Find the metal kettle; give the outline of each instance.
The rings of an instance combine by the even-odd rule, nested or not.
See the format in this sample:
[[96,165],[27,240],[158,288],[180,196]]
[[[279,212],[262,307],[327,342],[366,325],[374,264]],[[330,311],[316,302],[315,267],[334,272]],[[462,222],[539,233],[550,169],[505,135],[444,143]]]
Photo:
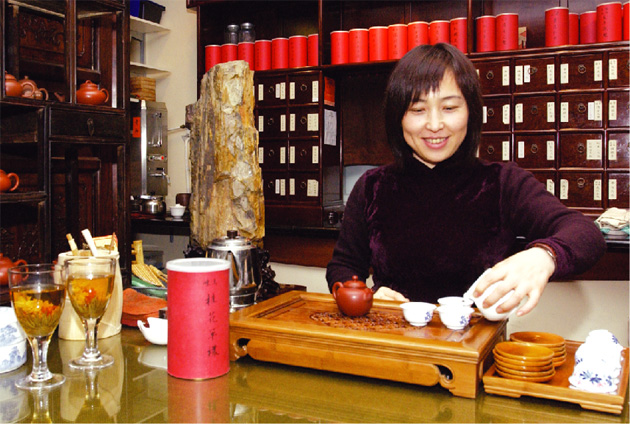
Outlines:
[[230,281],[230,310],[231,312],[254,304],[256,292],[261,282],[260,260],[258,256],[257,249],[247,238],[238,235],[237,230],[229,230],[226,236],[214,239],[208,249],[209,257],[228,260],[231,264]]

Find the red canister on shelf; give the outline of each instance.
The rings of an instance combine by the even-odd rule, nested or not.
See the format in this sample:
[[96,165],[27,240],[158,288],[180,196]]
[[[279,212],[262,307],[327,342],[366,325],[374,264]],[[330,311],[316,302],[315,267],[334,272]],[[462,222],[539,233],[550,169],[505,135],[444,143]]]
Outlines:
[[288,46],[289,42],[288,38],[282,37],[278,37],[271,40],[271,65],[272,69],[283,69],[288,68]]
[[545,45],[549,47],[565,45],[569,44],[569,9],[566,7],[556,7],[545,10]]
[[408,50],[410,50],[418,45],[429,44],[428,28],[429,26],[428,22],[420,21],[410,22],[407,26],[408,43]]
[[368,28],[355,28],[349,30],[349,63],[356,63],[367,62],[369,57],[368,50]]
[[295,68],[307,66],[307,37],[302,35],[295,35],[290,37],[289,38],[289,68]]
[[319,66],[319,37],[317,33],[314,34],[309,34],[307,38],[307,62],[308,66]]
[[441,42],[446,43],[450,43],[450,26],[449,21],[443,20],[434,20],[429,23],[429,44],[436,44]]
[[477,52],[491,52],[496,50],[496,20],[495,16],[487,15],[476,18],[476,48]]
[[387,30],[388,38],[388,58],[394,60],[402,58],[406,54],[407,50],[407,24],[393,24],[388,26]]
[[221,45],[205,45],[205,70],[206,72],[210,69],[217,64],[221,63]]
[[496,16],[496,50],[499,51],[514,50],[518,49],[518,36],[519,18],[517,13],[504,13]]
[[580,44],[589,44],[597,42],[597,31],[596,27],[597,15],[596,11],[588,11],[580,14]]
[[374,26],[369,28],[368,32],[369,56],[369,61],[379,61],[388,59],[388,28],[384,26]]
[[450,43],[456,47],[462,52],[467,53],[468,50],[467,45],[468,41],[467,32],[467,17],[459,17],[450,20],[449,24],[450,36]]
[[332,31],[330,35],[331,41],[331,64],[343,64],[348,63],[349,57],[349,31],[338,30],[340,31]]
[[621,2],[611,2],[607,3],[599,4],[596,9],[597,17],[596,31],[597,37],[597,42],[610,42],[621,41],[622,37],[622,6]]
[[256,40],[254,44],[255,56],[255,70],[259,71],[271,69],[271,40]]

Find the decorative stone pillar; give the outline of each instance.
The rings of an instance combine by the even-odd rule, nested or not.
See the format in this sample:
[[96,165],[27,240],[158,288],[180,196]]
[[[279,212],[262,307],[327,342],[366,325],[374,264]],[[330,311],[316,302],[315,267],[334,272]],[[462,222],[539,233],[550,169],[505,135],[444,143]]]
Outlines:
[[239,234],[260,243],[265,233],[264,222],[264,202],[261,169],[258,163],[258,134],[254,120],[253,74],[246,62],[239,60],[216,65],[204,75],[201,84],[200,97],[195,105],[190,138],[190,155],[192,195],[189,207],[191,215],[191,239],[203,248],[209,246],[213,239],[227,235],[228,230],[237,229]]

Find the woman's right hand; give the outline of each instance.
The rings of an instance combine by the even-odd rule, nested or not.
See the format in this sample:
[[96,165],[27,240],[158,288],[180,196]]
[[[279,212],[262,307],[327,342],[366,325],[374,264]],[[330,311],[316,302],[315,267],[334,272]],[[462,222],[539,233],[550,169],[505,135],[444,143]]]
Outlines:
[[387,287],[383,286],[378,288],[373,297],[374,299],[389,300],[400,301],[405,302],[409,302],[409,299],[404,296],[398,292]]

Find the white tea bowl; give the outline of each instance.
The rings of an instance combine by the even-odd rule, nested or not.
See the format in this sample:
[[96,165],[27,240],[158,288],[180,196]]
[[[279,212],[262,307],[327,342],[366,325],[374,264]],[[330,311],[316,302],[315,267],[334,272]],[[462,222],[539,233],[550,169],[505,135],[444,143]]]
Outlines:
[[186,207],[182,205],[177,204],[175,205],[170,207],[170,212],[172,217],[176,218],[180,218],[184,215]]
[[24,340],[26,336],[18,322],[14,311],[12,307],[0,307],[0,346],[11,345],[17,341]]
[[144,322],[142,320],[138,320],[137,323],[138,327],[147,341],[157,345],[166,345],[168,338],[168,320],[160,318],[152,317],[148,317],[147,320],[149,325],[145,326]]
[[440,306],[454,305],[458,306],[462,305],[467,306],[472,306],[474,300],[461,296],[445,296],[447,297],[442,297],[437,300]]
[[458,306],[452,305],[446,306],[439,306],[437,310],[440,316],[442,323],[448,328],[452,330],[460,330],[464,328],[469,324],[471,315],[474,311],[474,308],[462,305]]
[[423,302],[408,302],[400,304],[400,306],[403,311],[404,318],[413,326],[425,326],[432,319],[434,310],[436,309],[436,305],[431,303]]
[[486,270],[473,284],[469,289],[464,296],[463,298],[472,299],[479,310],[487,320],[496,321],[507,319],[509,315],[519,308],[528,298],[526,295],[517,306],[506,312],[500,313],[497,312],[497,308],[507,300],[514,292],[512,289],[490,307],[484,307],[483,304],[484,300],[495,290],[502,281],[499,281],[493,284],[489,287],[478,297],[474,297],[473,294],[476,286],[482,278],[489,270]]

